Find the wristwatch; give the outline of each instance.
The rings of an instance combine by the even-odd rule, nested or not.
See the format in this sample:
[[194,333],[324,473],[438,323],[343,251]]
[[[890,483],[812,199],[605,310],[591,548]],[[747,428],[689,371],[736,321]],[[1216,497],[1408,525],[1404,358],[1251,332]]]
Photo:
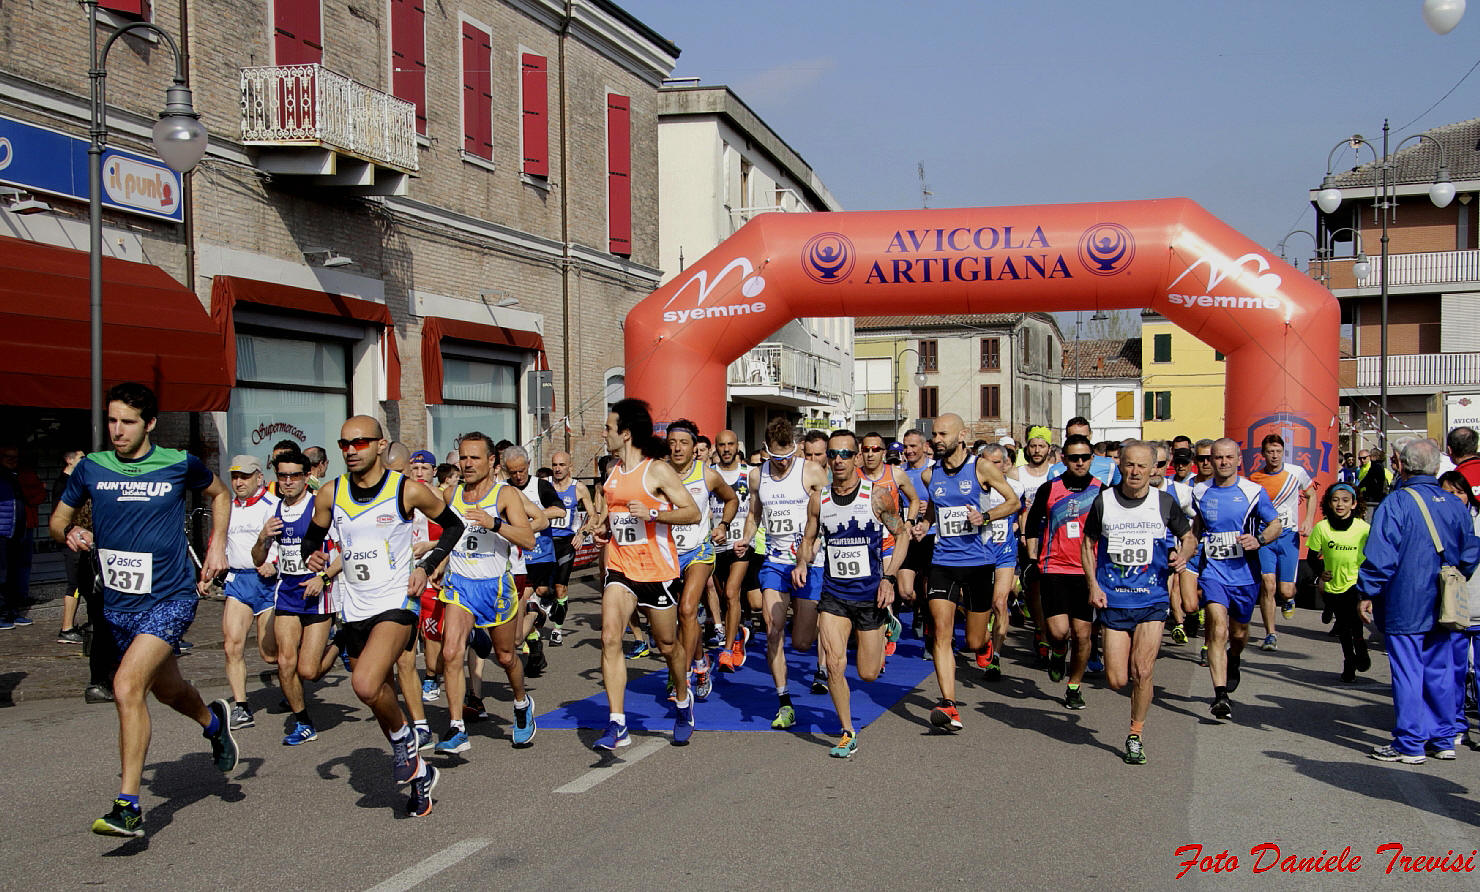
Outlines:
[[657,509],[650,509],[649,514],[649,520],[654,522],[658,520],[658,515],[659,513]]
[[881,578],[888,581],[896,588],[898,588],[897,576],[890,574],[888,575],[883,575]]

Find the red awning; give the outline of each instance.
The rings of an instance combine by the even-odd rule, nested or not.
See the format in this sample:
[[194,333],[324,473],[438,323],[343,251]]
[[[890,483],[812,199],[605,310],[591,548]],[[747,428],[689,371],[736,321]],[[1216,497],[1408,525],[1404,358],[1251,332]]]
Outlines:
[[487,324],[447,319],[438,317],[427,317],[423,319],[422,340],[422,369],[426,404],[442,404],[443,365],[441,345],[443,340],[462,341],[486,345],[503,346],[536,352],[538,369],[545,371],[548,367],[542,336],[534,332]]
[[230,379],[235,382],[236,367],[235,334],[233,309],[238,303],[253,304],[359,321],[382,327],[381,344],[383,365],[386,373],[386,400],[400,400],[400,360],[392,316],[384,304],[308,289],[237,277],[219,275],[214,277],[212,295],[212,315],[230,348],[225,355]]
[[[90,405],[90,303],[89,254],[82,251],[0,236],[0,404],[86,410]],[[102,261],[103,288],[103,387],[132,379],[152,386],[166,411],[210,411],[227,409],[233,378],[227,371],[221,335],[194,293],[154,265],[104,257]]]

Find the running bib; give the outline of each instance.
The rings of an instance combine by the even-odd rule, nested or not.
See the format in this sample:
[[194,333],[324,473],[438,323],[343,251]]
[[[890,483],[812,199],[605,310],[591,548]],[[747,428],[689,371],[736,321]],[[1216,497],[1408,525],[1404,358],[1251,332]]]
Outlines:
[[703,543],[704,536],[701,525],[694,524],[675,526],[671,528],[676,550],[680,553],[685,553],[700,547]]
[[105,587],[118,592],[132,594],[143,594],[152,592],[152,570],[153,554],[146,552],[130,552],[107,549],[99,549]]
[[641,544],[647,542],[645,521],[640,518],[629,513],[614,513],[609,515],[612,531],[612,541],[619,546],[625,547]]
[[1152,555],[1153,537],[1145,533],[1112,533],[1108,538],[1107,553],[1112,563],[1120,567],[1140,567],[1150,565]]
[[1282,531],[1292,531],[1297,530],[1297,518],[1296,518],[1298,499],[1293,497],[1292,499],[1284,503],[1277,507],[1277,513],[1282,525]]
[[990,522],[984,534],[984,540],[996,544],[1004,544],[1009,540],[1010,526],[1010,521],[1005,518]]
[[1066,537],[1072,539],[1077,539],[1081,538],[1081,523],[1078,521],[1067,521],[1064,528]]
[[976,528],[969,520],[970,507],[966,506],[939,507],[938,514],[938,523],[940,536],[964,536],[975,532]]
[[870,564],[867,544],[849,546],[838,546],[828,545],[826,549],[826,558],[829,576],[835,579],[855,579],[867,577],[870,573]]
[[301,549],[295,546],[291,546],[280,550],[278,564],[279,572],[284,575],[301,576],[309,573],[305,562],[301,556]]
[[1203,546],[1204,554],[1208,559],[1217,560],[1228,560],[1243,557],[1245,553],[1243,546],[1238,542],[1239,533],[1229,531],[1228,532],[1206,533],[1203,538]]
[[801,532],[802,526],[800,522],[801,506],[794,506],[789,505],[776,507],[767,506],[767,534],[782,537]]
[[742,538],[744,531],[746,517],[740,516],[732,520],[728,528],[728,541],[732,543],[738,543]]
[[366,583],[383,578],[391,569],[388,553],[384,553],[378,548],[365,551],[349,551],[344,553],[345,572],[349,574],[351,579],[360,583]]

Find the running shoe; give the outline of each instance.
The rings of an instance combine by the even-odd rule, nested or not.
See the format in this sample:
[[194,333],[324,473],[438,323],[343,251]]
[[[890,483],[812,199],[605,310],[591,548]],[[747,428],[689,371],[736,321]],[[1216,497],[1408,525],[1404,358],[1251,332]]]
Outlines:
[[512,731],[512,737],[513,747],[522,748],[530,746],[537,732],[537,724],[534,718],[534,705],[532,696],[526,694],[527,705],[522,708],[515,705],[514,710],[514,721]]
[[711,671],[704,670],[694,672],[693,679],[693,683],[691,687],[698,699],[707,701],[712,694],[713,686],[713,675]]
[[1142,740],[1138,734],[1132,734],[1127,737],[1123,759],[1126,764],[1138,765],[1147,763]]
[[1226,688],[1230,694],[1236,691],[1241,681],[1241,668],[1240,670],[1241,655],[1230,652],[1227,659]]
[[631,742],[626,725],[613,721],[608,724],[604,734],[593,743],[593,749],[613,751],[618,748],[629,746]]
[[747,626],[742,626],[739,633],[733,641],[730,649],[721,655],[722,662],[727,655],[728,659],[727,663],[730,671],[737,671],[745,665],[748,644],[752,636],[751,630]]
[[1104,663],[1102,658],[1097,654],[1093,654],[1088,660],[1086,666],[1086,673],[1092,675],[1098,675],[1104,671]]
[[1456,750],[1453,743],[1446,741],[1446,743],[1441,745],[1429,744],[1427,750],[1435,759],[1443,761],[1450,761],[1456,759]]
[[1046,637],[1040,632],[1035,633],[1035,646],[1038,657],[1041,661],[1047,661],[1050,654],[1050,647]]
[[317,739],[316,729],[310,724],[301,721],[296,723],[294,727],[282,740],[284,746],[298,746]]
[[630,660],[639,659],[648,656],[651,652],[651,648],[649,643],[646,639],[642,639],[635,642],[625,657]]
[[993,654],[988,664],[983,670],[983,680],[990,682],[994,682],[1002,679],[1002,673],[999,654]]
[[903,627],[902,623],[891,609],[886,608],[888,618],[886,626],[886,655],[892,655],[896,644],[901,639],[903,632]]
[[1359,641],[1361,648],[1357,653],[1355,659],[1355,667],[1358,672],[1365,673],[1371,669],[1371,662],[1370,655],[1365,646],[1365,643]]
[[493,644],[490,633],[484,628],[475,627],[470,631],[467,643],[470,649],[480,658],[486,660],[491,657],[493,650]]
[[537,637],[529,638],[530,652],[524,668],[525,677],[534,678],[541,677],[548,667],[548,661],[544,654],[543,641]]
[[144,821],[140,807],[121,799],[114,799],[111,811],[107,814],[94,820],[90,829],[94,834],[113,836],[137,838],[145,836]]
[[80,645],[83,644],[83,636],[74,628],[59,631],[56,641],[60,644]]
[[94,683],[89,685],[85,688],[84,695],[84,699],[86,703],[91,704],[114,702],[114,697],[108,687],[104,685]]
[[568,598],[566,599],[557,599],[550,609],[549,614],[551,623],[556,626],[561,626],[567,617],[568,609]]
[[1200,648],[1200,653],[1198,659],[1198,665],[1201,667],[1206,667],[1209,665],[1208,658],[1208,647],[1204,645]]
[[255,723],[254,717],[250,709],[241,704],[235,704],[232,708],[230,717],[230,721],[232,730],[236,730],[244,728],[253,727]]
[[1171,635],[1171,643],[1177,646],[1186,645],[1188,638],[1186,630],[1182,625],[1173,625]]
[[1067,650],[1061,651],[1056,650],[1051,652],[1049,659],[1048,674],[1050,681],[1055,684],[1060,682],[1064,679],[1066,672],[1067,654]]
[[1296,604],[1293,598],[1283,602],[1280,607],[1282,615],[1285,619],[1292,619],[1295,614]]
[[825,667],[819,667],[814,676],[810,689],[812,694],[825,694],[829,692],[829,678],[828,673]]
[[[175,650],[176,655],[189,655],[193,650],[193,642],[182,639],[176,647]],[[18,620],[17,625],[21,624]]]
[[1260,646],[1262,651],[1276,651],[1278,646],[1276,634],[1271,633],[1265,636]]
[[1400,762],[1404,764],[1416,765],[1426,763],[1426,756],[1422,754],[1408,754],[1397,751],[1390,745],[1374,748],[1369,754],[1370,758],[1380,761],[1389,762]]
[[202,736],[211,741],[213,763],[221,772],[231,772],[238,763],[238,748],[232,734],[230,719],[231,705],[226,699],[218,699],[209,704],[208,708],[213,714],[218,726],[216,733],[203,732]]
[[436,743],[436,738],[428,725],[422,724],[415,724],[413,728],[416,739],[416,747],[418,752],[427,752],[433,749]]
[[719,652],[718,660],[719,670],[726,672],[733,672],[735,668],[733,660],[734,656],[733,651],[726,649]]
[[963,727],[958,709],[951,701],[941,701],[943,702],[932,710],[929,717],[932,725],[939,730],[950,732],[960,731]]
[[856,732],[844,730],[836,746],[829,750],[829,757],[845,759],[852,757],[856,752],[858,748]]
[[468,751],[471,747],[470,738],[464,728],[450,728],[448,734],[444,735],[441,741],[435,745],[434,752],[439,755],[449,755],[462,753]]
[[1210,711],[1213,717],[1223,721],[1228,721],[1232,719],[1233,712],[1230,700],[1225,696],[1220,696],[1215,698],[1210,707]]
[[673,744],[677,746],[687,745],[695,729],[694,704],[692,698],[687,706],[677,707],[673,733]]
[[27,627],[33,624],[33,621],[28,617],[22,614],[16,614],[9,617],[14,627]]
[[564,632],[559,626],[555,626],[549,629],[548,637],[550,646],[555,647],[563,646]]
[[416,774],[418,768],[422,761],[414,749],[416,738],[414,732],[409,732],[399,740],[394,738],[390,741],[392,749],[392,772],[394,782],[398,785],[410,782]]
[[1073,710],[1084,710],[1087,706],[1081,689],[1075,688],[1066,688],[1065,703],[1066,708]]
[[439,770],[434,766],[428,765],[425,772],[421,777],[414,779],[412,786],[412,793],[408,799],[407,808],[408,814],[413,817],[424,817],[431,813],[433,803],[432,792],[439,779]]
[[782,730],[792,728],[795,724],[795,712],[793,707],[789,705],[785,705],[780,707],[776,715],[771,724],[772,729]]
[[465,719],[469,721],[479,721],[487,719],[489,716],[482,698],[474,695],[471,691],[465,694],[463,711]]
[[725,640],[723,634],[723,626],[719,625],[711,628],[704,638],[703,643],[703,648],[707,650],[716,649],[720,648]]
[[434,678],[429,677],[424,679],[422,687],[422,700],[429,703],[439,701],[442,695],[441,687]]
[[15,628],[15,623],[9,616],[0,615],[0,630],[10,630]]
[[980,668],[985,670],[996,657],[994,640],[989,629],[987,636],[986,641],[982,649],[976,653],[976,665]]
[[544,602],[543,598],[538,595],[533,595],[528,599],[527,604],[531,612],[535,614],[534,621],[536,628],[542,628],[548,620],[549,614],[549,608]]

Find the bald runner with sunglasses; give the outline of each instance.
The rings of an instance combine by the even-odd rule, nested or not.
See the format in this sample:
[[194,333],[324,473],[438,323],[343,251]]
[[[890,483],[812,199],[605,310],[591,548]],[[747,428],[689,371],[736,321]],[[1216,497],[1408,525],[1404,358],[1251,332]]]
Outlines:
[[[321,487],[315,495],[313,518],[302,540],[302,557],[310,573],[324,571],[329,561],[321,546],[332,530],[341,552],[344,568],[337,586],[343,623],[337,639],[349,659],[352,687],[357,697],[370,708],[392,747],[392,773],[395,783],[413,785],[407,811],[413,816],[429,815],[439,772],[418,756],[416,738],[388,678],[399,656],[413,646],[419,601],[429,576],[447,557],[466,529],[462,520],[433,489],[387,468],[382,459],[387,445],[380,422],[370,416],[355,416],[344,422],[338,443],[348,472]],[[413,568],[412,546],[414,513],[419,511],[441,527],[440,539]]]

